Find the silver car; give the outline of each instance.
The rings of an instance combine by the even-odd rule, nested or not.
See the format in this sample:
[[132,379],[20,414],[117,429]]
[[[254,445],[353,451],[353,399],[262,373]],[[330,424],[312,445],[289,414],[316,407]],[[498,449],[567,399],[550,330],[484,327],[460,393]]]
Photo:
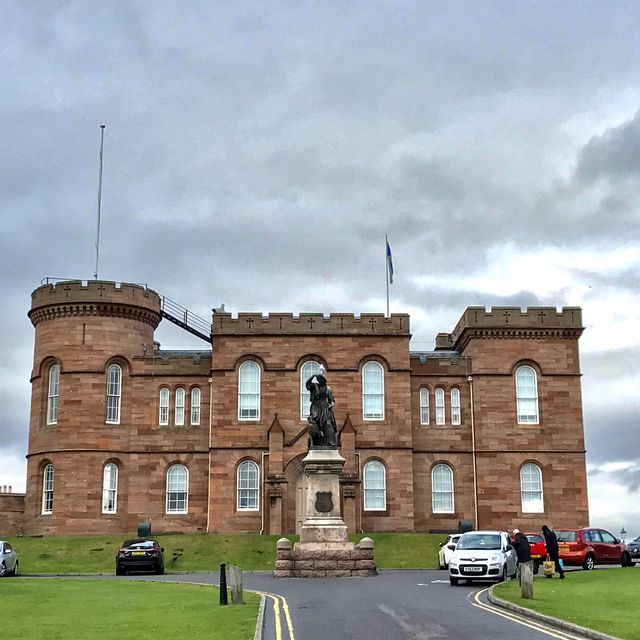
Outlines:
[[0,578],[9,575],[18,575],[18,569],[19,563],[17,555],[11,544],[4,541],[0,541]]
[[457,585],[462,578],[468,582],[474,580],[492,580],[503,581],[516,576],[517,568],[517,557],[508,533],[501,531],[473,531],[462,534],[449,560],[449,575],[451,585]]
[[449,534],[447,538],[440,546],[438,558],[439,562],[439,570],[448,569],[449,560],[461,535],[462,534]]

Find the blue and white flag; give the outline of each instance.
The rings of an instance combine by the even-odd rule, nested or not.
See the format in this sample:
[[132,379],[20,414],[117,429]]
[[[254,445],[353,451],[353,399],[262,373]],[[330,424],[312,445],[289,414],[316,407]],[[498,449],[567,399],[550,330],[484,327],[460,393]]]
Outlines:
[[394,272],[392,255],[391,248],[387,238],[386,243],[386,257],[388,270],[389,282],[391,285],[393,282],[393,276]]

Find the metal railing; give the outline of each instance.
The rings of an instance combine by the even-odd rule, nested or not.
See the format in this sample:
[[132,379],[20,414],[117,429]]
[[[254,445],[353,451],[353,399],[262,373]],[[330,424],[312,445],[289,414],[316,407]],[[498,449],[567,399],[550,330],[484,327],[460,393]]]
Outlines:
[[161,316],[209,343],[211,343],[211,336],[212,328],[209,322],[173,301],[161,295]]

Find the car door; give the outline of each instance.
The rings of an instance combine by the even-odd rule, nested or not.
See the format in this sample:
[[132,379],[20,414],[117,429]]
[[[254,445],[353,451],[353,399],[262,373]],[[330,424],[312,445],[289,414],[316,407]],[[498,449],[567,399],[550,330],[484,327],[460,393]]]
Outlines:
[[503,534],[503,548],[506,555],[506,560],[507,572],[508,576],[512,576],[516,573],[517,561],[517,555],[512,545],[510,537],[508,534]]
[[614,536],[606,530],[599,530],[600,536],[602,541],[603,553],[607,555],[602,559],[609,563],[615,563],[619,561],[621,556],[618,545]]

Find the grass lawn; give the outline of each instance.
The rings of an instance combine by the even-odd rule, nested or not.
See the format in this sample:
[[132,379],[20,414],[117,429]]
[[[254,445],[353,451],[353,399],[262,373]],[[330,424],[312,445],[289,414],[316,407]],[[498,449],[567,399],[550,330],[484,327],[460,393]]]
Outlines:
[[[165,551],[165,568],[167,572],[218,571],[220,563],[235,564],[245,571],[272,570],[274,566],[276,542],[280,536],[262,536],[255,534],[213,534],[209,535],[162,535],[156,537]],[[18,552],[21,574],[44,573],[110,573],[115,571],[115,558],[117,551],[124,540],[124,536],[62,536],[58,537],[25,537],[8,539]],[[437,568],[438,543],[445,540],[446,534],[388,534],[380,533],[350,536],[350,540],[357,542],[365,535],[369,535],[375,542],[375,559],[379,568]],[[298,539],[293,536],[286,536],[293,540]]]
[[565,580],[561,580],[556,576],[551,580],[540,577],[534,579],[534,600],[521,599],[519,583],[515,580],[497,585],[494,592],[496,596],[521,606],[626,640],[637,640],[640,636],[640,622],[634,612],[640,599],[640,570],[635,568],[623,569],[597,569],[593,571],[568,572]]
[[45,637],[54,640],[79,640],[99,638],[103,640],[174,640],[178,638],[200,638],[215,637],[227,640],[253,640],[260,596],[249,593],[244,593],[245,605],[219,607],[219,590],[214,587],[123,581],[111,581],[60,579],[6,579],[0,580],[0,601],[2,605],[2,624],[13,640],[40,640]]

